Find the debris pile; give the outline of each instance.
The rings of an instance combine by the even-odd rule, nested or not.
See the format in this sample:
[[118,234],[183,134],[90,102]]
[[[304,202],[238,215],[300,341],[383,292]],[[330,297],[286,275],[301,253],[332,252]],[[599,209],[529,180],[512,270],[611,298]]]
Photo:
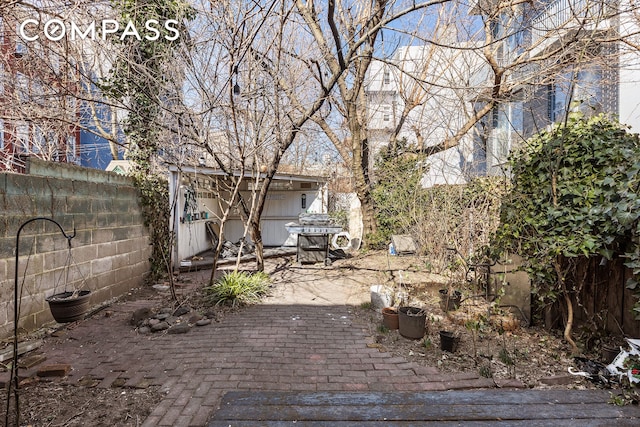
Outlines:
[[239,241],[235,243],[225,240],[223,243],[222,252],[221,250],[220,258],[224,259],[233,258],[237,257],[241,250],[243,255],[247,255],[253,253],[255,250],[255,246],[253,243],[245,241]]

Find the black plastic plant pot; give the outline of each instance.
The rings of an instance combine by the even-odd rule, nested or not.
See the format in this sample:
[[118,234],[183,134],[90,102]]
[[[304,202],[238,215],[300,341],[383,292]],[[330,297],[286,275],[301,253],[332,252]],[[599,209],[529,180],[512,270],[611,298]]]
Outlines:
[[46,298],[51,312],[55,321],[59,323],[68,323],[83,319],[85,314],[89,311],[89,304],[91,291],[87,290],[75,292],[65,292],[56,294]]
[[419,339],[424,337],[426,328],[426,313],[422,308],[406,306],[398,308],[399,322],[399,332],[403,337],[411,339]]

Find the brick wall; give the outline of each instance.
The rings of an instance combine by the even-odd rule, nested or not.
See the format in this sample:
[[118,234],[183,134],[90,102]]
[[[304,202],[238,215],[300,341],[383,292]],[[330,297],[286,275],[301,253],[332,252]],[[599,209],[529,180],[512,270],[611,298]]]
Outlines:
[[70,253],[67,240],[55,224],[44,220],[34,221],[24,227],[20,233],[18,276],[21,314],[19,323],[20,329],[31,330],[53,321],[45,298],[56,293],[77,288],[92,290],[91,305],[95,306],[142,284],[149,267],[151,248],[148,232],[144,225],[136,189],[129,178],[112,173],[65,164],[47,162],[29,157],[26,174],[1,173],[0,181],[0,337],[5,337],[13,333],[16,234],[21,225],[31,218],[46,217],[56,220],[67,234],[71,235],[75,226],[76,235],[71,241]]

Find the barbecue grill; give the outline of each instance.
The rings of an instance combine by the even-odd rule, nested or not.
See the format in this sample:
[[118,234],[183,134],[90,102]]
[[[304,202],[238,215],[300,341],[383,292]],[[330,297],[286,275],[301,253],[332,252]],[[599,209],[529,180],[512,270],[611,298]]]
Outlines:
[[333,224],[328,214],[316,214],[304,213],[299,215],[297,223],[293,222],[285,224],[285,227],[289,233],[297,234],[297,261],[303,264],[322,262],[328,263],[329,235],[341,232],[343,228]]

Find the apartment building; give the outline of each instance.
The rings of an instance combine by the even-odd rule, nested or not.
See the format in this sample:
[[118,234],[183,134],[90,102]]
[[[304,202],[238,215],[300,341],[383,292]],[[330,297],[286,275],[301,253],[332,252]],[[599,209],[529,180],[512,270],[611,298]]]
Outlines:
[[[108,62],[101,58],[89,41],[75,40],[68,36],[70,22],[81,22],[90,18],[91,10],[84,10],[90,15],[73,15],[73,9],[66,9],[57,2],[39,2],[40,8],[37,14],[36,9],[16,4],[6,8],[0,19],[0,170],[22,171],[23,165],[22,157],[27,154],[51,161],[66,162],[104,170],[112,159],[123,154],[109,143],[109,139],[123,139],[123,134],[115,110],[103,103],[100,91],[94,82],[107,71],[101,68],[108,67]],[[56,12],[61,10],[70,11],[70,15],[63,19]],[[67,33],[65,37],[57,38],[60,31]],[[104,7],[96,3],[95,8]],[[58,24],[64,23],[65,29]]]
[[60,59],[66,46],[45,40],[29,43],[19,36],[20,22],[28,14],[24,13],[14,13],[3,16],[0,20],[0,170],[9,170],[20,171],[23,166],[21,155],[30,154],[49,160],[63,162],[78,162],[80,139],[80,130],[77,124],[78,107],[76,94],[79,90],[74,65]]
[[[505,3],[489,0],[479,3],[473,12],[490,21],[496,58],[508,75],[509,96],[501,99],[481,124],[486,142],[487,174],[508,174],[506,166],[509,152],[527,138],[554,123],[564,121],[570,111],[580,111],[586,115],[605,113],[620,120],[635,132],[640,132],[640,110],[637,103],[640,98],[640,85],[639,52],[632,47],[638,27],[630,2],[612,2],[604,0],[540,0],[511,7],[503,7]],[[490,73],[486,78],[494,78]]]
[[[451,41],[451,48],[447,49],[437,46],[407,46],[399,48],[389,61],[375,61],[371,66],[367,77],[366,90],[369,119],[369,135],[372,158],[394,139],[403,141],[410,147],[421,149],[437,145],[463,125],[473,111],[471,102],[477,89],[471,85],[473,75],[478,73],[482,65],[481,57],[471,44]],[[476,139],[471,132],[456,146],[429,157],[424,165],[426,170],[421,183],[425,187],[441,184],[460,184],[483,169],[483,156],[479,154]]]
[[[578,110],[587,115],[605,113],[617,118],[634,132],[640,132],[640,44],[636,35],[640,30],[632,3],[627,1],[613,2],[605,0],[538,0],[531,2],[507,2],[496,0],[482,0],[468,10],[484,37],[478,40],[483,49],[474,49],[471,43],[458,43],[445,39],[437,39],[438,49],[427,46],[402,47],[389,61],[373,63],[368,77],[367,92],[370,120],[370,138],[374,145],[374,152],[387,144],[394,135],[412,145],[426,147],[437,145],[458,130],[471,115],[487,106],[492,107],[456,146],[428,158],[430,170],[422,182],[425,187],[438,184],[464,182],[466,178],[476,175],[508,175],[508,154],[530,136],[567,117],[568,112]],[[410,113],[406,114],[405,106],[419,100]]]

